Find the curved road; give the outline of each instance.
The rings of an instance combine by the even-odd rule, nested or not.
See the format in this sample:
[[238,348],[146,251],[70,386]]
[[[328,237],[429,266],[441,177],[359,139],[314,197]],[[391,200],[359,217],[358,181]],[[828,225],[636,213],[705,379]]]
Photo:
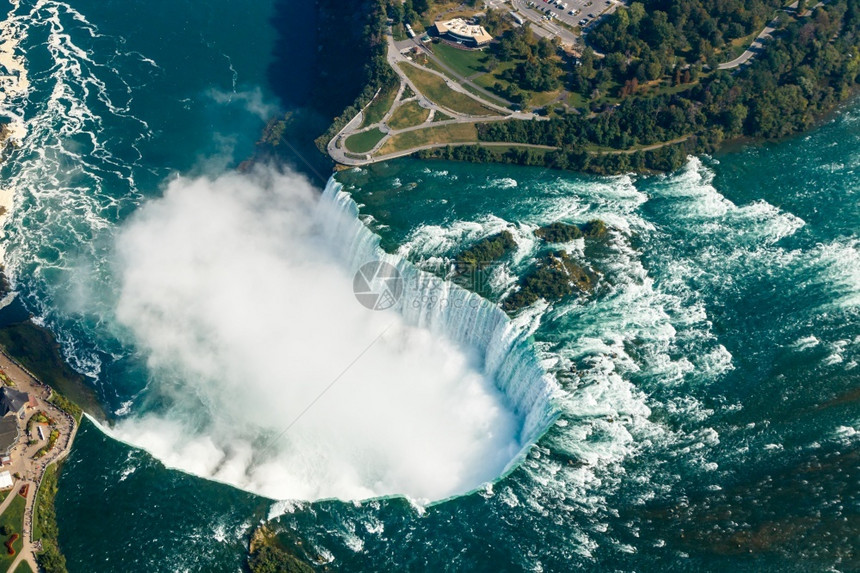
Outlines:
[[[720,64],[716,67],[720,70],[734,69],[746,63],[756,55],[765,50],[765,41],[771,38],[774,31],[776,31],[779,21],[778,17],[774,17],[760,33],[756,37],[748,48],[738,57],[728,62]],[[798,5],[798,0],[795,0],[793,3],[780,10],[783,11],[793,10],[796,12]],[[823,2],[807,9],[807,13]]]

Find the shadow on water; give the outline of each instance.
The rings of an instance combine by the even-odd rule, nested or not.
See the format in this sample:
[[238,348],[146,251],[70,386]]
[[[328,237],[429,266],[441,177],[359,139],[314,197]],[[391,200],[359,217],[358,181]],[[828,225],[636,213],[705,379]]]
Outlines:
[[267,77],[271,89],[278,97],[283,107],[287,109],[307,106],[314,80],[317,57],[318,32],[316,2],[298,2],[291,0],[277,0],[270,22],[277,33],[271,63],[267,71]]
[[317,185],[324,186],[333,165],[328,156],[320,152],[313,142],[328,129],[334,119],[357,98],[364,87],[366,65],[371,55],[363,41],[367,8],[364,2],[346,3],[335,0],[317,0],[313,2],[297,2],[293,0],[276,0],[271,22],[277,34],[272,61],[267,73],[270,89],[278,98],[285,115],[280,143],[269,147],[264,155],[273,155],[306,175]]

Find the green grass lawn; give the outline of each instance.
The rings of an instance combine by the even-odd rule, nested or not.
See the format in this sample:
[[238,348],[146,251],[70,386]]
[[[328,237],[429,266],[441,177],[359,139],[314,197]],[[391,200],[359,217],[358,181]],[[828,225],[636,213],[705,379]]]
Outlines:
[[377,128],[376,128],[350,136],[346,139],[345,144],[347,149],[355,153],[367,153],[380,141],[385,137],[385,134]]
[[0,570],[8,570],[23,546],[22,530],[24,509],[26,504],[26,499],[16,493],[14,499],[0,516],[0,529],[7,525],[14,533],[19,535],[18,539],[11,545],[15,551],[15,555],[8,555],[5,544],[9,537],[0,535],[0,540],[3,544],[0,548]]
[[568,97],[568,104],[573,107],[578,108],[587,108],[590,101],[581,94],[577,92],[571,92]]
[[392,87],[384,88],[368,106],[365,110],[363,121],[361,127],[366,127],[372,125],[381,121],[393,103],[399,88],[399,84],[394,84]]
[[438,111],[434,114],[433,122],[435,122],[448,121],[454,119],[454,118],[442,112]]
[[402,151],[431,144],[454,143],[477,141],[477,130],[474,124],[451,124],[447,125],[435,126],[402,133],[394,136],[384,144],[379,153],[381,155]]
[[[421,64],[427,68],[438,72],[458,83],[469,92],[482,99],[503,107],[507,107],[508,103],[492,93],[483,93],[472,85],[461,81],[448,71],[444,69],[435,62],[431,60],[427,60]],[[490,74],[484,73],[471,81],[476,85],[480,84],[477,80]],[[481,85],[481,87],[487,88]]]
[[14,573],[33,573],[31,568],[27,561],[21,561],[18,566],[15,570]]
[[409,64],[400,63],[401,68],[415,85],[427,98],[441,106],[453,111],[469,115],[480,116],[496,115],[497,112],[483,105],[469,96],[455,91],[448,87],[445,81],[440,77]]
[[527,101],[528,105],[539,108],[545,106],[557,98],[562,90],[559,89],[557,90],[542,92],[525,92],[528,94]]
[[430,110],[423,108],[415,101],[410,101],[398,107],[387,122],[390,127],[397,130],[417,126],[427,120]]
[[512,61],[508,61],[506,62],[502,62],[490,73],[485,74],[474,79],[473,82],[478,85],[485,88],[490,89],[497,83],[499,83],[506,87],[510,83],[500,77],[503,72],[516,66],[516,62]]
[[734,39],[723,47],[722,50],[716,51],[717,60],[721,63],[730,61],[740,56],[750,46],[761,30],[755,30],[746,36]]
[[457,73],[466,78],[475,74],[485,72],[484,65],[487,55],[481,51],[460,49],[445,43],[433,44],[432,52],[449,67]]

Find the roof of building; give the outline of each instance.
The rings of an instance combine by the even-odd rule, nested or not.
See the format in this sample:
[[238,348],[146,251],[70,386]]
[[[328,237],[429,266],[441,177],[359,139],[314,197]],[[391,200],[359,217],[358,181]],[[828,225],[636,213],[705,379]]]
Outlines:
[[8,471],[0,472],[0,489],[7,489],[12,487],[14,482],[10,472]]
[[439,34],[443,34],[450,33],[457,37],[473,39],[476,43],[481,44],[487,43],[491,41],[492,37],[482,26],[476,25],[468,25],[461,17],[446,21],[439,21],[435,22],[436,27]]
[[27,393],[19,391],[7,386],[3,386],[0,389],[0,416],[4,416],[10,412],[19,412],[23,406],[28,403],[29,397]]
[[18,436],[18,425],[16,419],[13,417],[4,417],[0,419],[0,453],[8,453],[12,446],[17,442]]

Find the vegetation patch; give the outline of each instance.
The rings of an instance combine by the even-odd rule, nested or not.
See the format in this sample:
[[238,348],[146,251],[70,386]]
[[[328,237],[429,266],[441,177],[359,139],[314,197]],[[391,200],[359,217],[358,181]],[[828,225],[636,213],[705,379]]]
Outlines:
[[483,52],[475,50],[469,50],[456,47],[444,42],[439,42],[434,44],[432,50],[434,54],[456,73],[466,78],[476,74],[484,73],[487,71],[485,63],[488,56]]
[[455,119],[454,118],[448,115],[443,112],[437,110],[434,114],[433,120],[431,121],[435,122],[448,121]]
[[363,120],[360,127],[367,127],[380,122],[393,104],[399,88],[399,84],[391,82],[385,85],[363,112]]
[[372,129],[349,136],[345,141],[346,148],[356,153],[366,153],[370,151],[387,135],[377,128]]
[[398,130],[417,126],[425,122],[429,116],[430,110],[421,107],[417,101],[410,101],[397,108],[389,119],[387,123],[392,129]]
[[0,514],[0,538],[2,538],[6,547],[6,551],[0,551],[0,569],[4,570],[8,570],[15,558],[15,555],[21,551],[23,546],[23,540],[20,536],[20,532],[22,532],[24,513],[26,503],[25,499],[15,494],[13,499],[2,514]]
[[499,260],[516,247],[516,243],[513,238],[512,234],[508,231],[503,231],[486,238],[480,241],[470,248],[459,253],[455,258],[456,271],[460,273],[468,272],[477,268]]
[[488,267],[502,259],[517,246],[510,231],[503,231],[483,239],[471,247],[460,252],[454,259],[454,282],[463,287],[483,295],[489,295],[488,281]]
[[415,85],[419,91],[429,99],[437,104],[454,112],[475,116],[486,116],[497,115],[497,112],[485,106],[467,95],[455,91],[449,87],[444,79],[434,74],[418,68],[410,64],[401,63],[400,67]]
[[541,166],[546,164],[547,150],[533,148],[526,146],[513,144],[509,145],[495,145],[491,146],[478,144],[474,145],[451,146],[419,151],[417,157],[423,159],[441,159],[451,161],[463,161],[485,163],[495,162],[500,163],[509,163],[521,165]]
[[518,289],[506,298],[503,302],[503,308],[510,313],[530,305],[540,299],[555,302],[573,294],[590,292],[594,289],[595,278],[592,274],[572,260],[568,254],[562,251],[549,253],[539,258],[536,264],[519,280]]
[[474,124],[444,124],[405,132],[392,136],[382,147],[379,152],[380,155],[399,152],[427,145],[434,145],[452,143],[476,141],[477,137],[477,132]]
[[39,459],[45,455],[53,449],[60,435],[60,431],[56,429],[52,429],[49,436],[47,444],[43,447],[38,450],[34,455],[34,459]]
[[277,538],[265,524],[257,529],[252,536],[248,564],[251,573],[313,573],[314,569],[279,543]]
[[57,464],[52,464],[47,467],[38,491],[34,509],[33,534],[33,540],[41,540],[43,551],[37,554],[36,558],[39,565],[46,573],[67,573],[65,558],[59,550],[58,539],[58,529],[54,502],[58,489],[58,478],[60,469]]

